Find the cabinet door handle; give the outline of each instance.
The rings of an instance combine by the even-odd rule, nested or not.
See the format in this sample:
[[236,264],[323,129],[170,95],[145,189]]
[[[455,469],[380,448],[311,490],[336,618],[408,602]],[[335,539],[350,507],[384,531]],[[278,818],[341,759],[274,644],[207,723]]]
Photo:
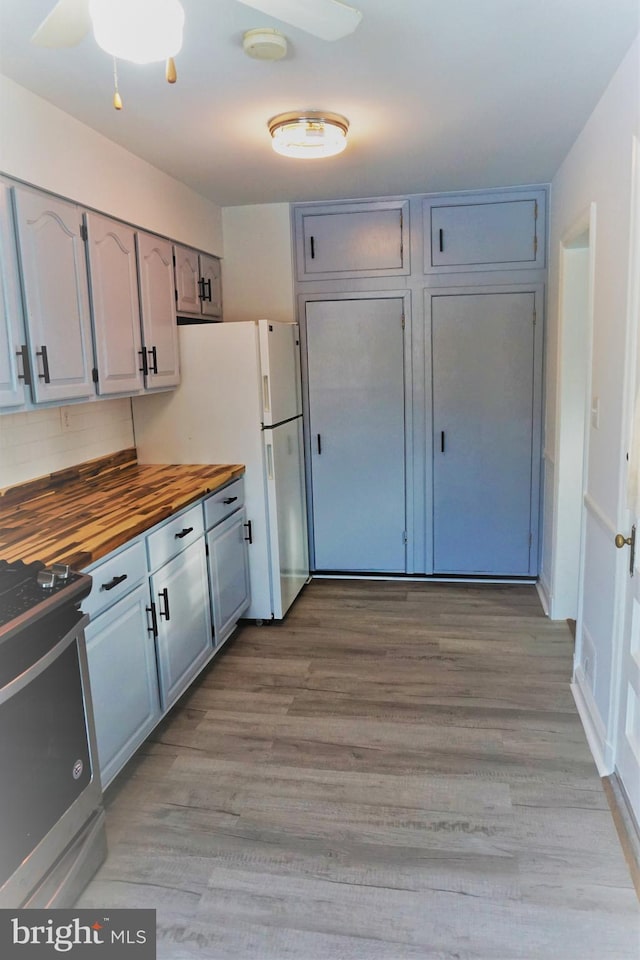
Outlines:
[[138,355],[141,359],[142,366],[139,368],[139,372],[142,372],[144,376],[147,376],[149,372],[148,366],[147,353],[146,349],[141,349],[138,353]]
[[224,505],[229,505],[234,502],[238,500],[238,496],[233,496],[235,497],[230,497],[223,500]]
[[157,355],[157,349],[155,345],[147,352],[151,354],[151,363],[150,368],[152,374],[158,374]]
[[128,574],[124,574],[119,576],[114,576],[112,580],[107,583],[103,583],[100,588],[101,591],[109,591],[113,589],[128,578]]
[[204,278],[199,278],[197,282],[198,286],[198,298],[201,302],[205,300],[205,282]]
[[247,535],[243,539],[249,543],[249,544],[253,544],[252,535],[252,521],[247,521],[244,525],[247,529]]
[[146,606],[146,612],[151,614],[151,621],[152,625],[147,627],[148,632],[153,634],[153,638],[157,638],[158,634],[158,627],[156,609],[155,605],[152,601],[151,606]]
[[444,252],[444,232],[442,228],[440,228],[439,231],[439,251],[440,253]]
[[22,358],[23,373],[18,373],[17,375],[18,379],[23,380],[26,386],[31,386],[32,384],[29,361],[28,350],[26,344],[20,347],[20,348],[16,353],[17,358]]
[[445,451],[445,432],[441,430],[441,452],[444,453]]
[[206,292],[204,297],[208,302],[212,302],[212,288],[211,279],[209,278],[204,281],[204,285]]
[[164,618],[168,622],[170,619],[169,603],[168,592],[168,588],[164,588],[158,595],[159,599],[164,602],[164,611],[161,606],[159,609],[159,614],[160,618]]
[[310,253],[311,259],[315,259],[315,240],[314,236],[310,236]]
[[322,451],[322,447],[321,436],[318,432],[317,437],[317,449],[318,455],[321,455]]
[[181,539],[185,537],[195,529],[191,526],[192,527],[183,528],[182,531],[175,534],[175,538],[177,539]]
[[43,379],[46,385],[50,383],[50,373],[47,350],[46,346],[43,344],[41,350],[36,352],[36,356],[42,357],[43,374],[38,374],[38,379]]

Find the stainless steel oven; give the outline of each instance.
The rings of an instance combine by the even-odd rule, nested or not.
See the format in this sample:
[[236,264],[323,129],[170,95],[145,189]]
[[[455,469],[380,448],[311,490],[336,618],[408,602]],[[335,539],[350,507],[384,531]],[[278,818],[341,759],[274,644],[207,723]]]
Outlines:
[[71,906],[106,854],[100,782],[83,630],[88,620],[78,606],[91,587],[91,578],[61,568],[43,571],[42,566],[0,563],[0,907]]

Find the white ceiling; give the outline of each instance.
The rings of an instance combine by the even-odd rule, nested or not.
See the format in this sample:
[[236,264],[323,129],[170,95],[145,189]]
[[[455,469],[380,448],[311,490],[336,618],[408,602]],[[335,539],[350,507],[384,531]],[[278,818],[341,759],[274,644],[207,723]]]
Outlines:
[[[0,0],[0,71],[221,205],[432,192],[550,181],[640,28],[640,0],[351,0],[365,15],[356,33],[335,43],[325,42],[249,9],[235,0],[182,0],[186,16],[184,47],[177,59],[179,78],[175,87],[164,82],[162,65],[119,67],[123,112],[112,110],[112,63],[88,35],[77,48],[62,50],[37,49],[28,40],[55,0]],[[280,157],[272,152],[266,121],[275,114],[300,108],[329,110],[347,115],[351,123],[349,146],[341,157],[301,162]],[[286,60],[268,63],[249,59],[241,49],[243,31],[260,26],[277,27],[291,42]]]

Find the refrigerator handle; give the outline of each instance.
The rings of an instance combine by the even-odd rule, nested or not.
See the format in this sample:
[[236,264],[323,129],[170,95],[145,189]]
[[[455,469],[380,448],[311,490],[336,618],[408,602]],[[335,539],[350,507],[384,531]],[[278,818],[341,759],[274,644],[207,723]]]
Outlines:
[[274,474],[273,467],[273,451],[272,444],[267,444],[266,448],[267,458],[267,471],[269,479],[273,479]]
[[269,375],[263,375],[263,407],[265,412],[270,411],[270,398],[269,379]]

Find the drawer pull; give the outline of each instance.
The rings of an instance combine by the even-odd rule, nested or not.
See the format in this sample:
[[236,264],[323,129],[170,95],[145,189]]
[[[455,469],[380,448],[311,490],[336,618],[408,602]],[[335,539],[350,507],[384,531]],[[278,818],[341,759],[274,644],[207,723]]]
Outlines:
[[182,531],[175,534],[175,538],[177,539],[181,539],[185,537],[190,533],[192,532],[194,528],[192,527],[186,527],[188,528],[183,528]]
[[119,576],[114,576],[112,580],[107,583],[103,583],[100,588],[101,591],[109,591],[111,590],[123,582],[128,578],[128,574],[124,574]]
[[232,496],[234,497],[229,497],[223,500],[224,505],[229,505],[234,502],[238,500],[238,496]]
[[159,606],[159,614],[160,618],[164,618],[168,622],[170,619],[168,589],[164,588],[158,595],[159,599],[164,601],[164,610]]
[[243,539],[249,543],[249,544],[253,544],[252,535],[252,522],[248,520],[244,525],[247,529],[247,535]]

